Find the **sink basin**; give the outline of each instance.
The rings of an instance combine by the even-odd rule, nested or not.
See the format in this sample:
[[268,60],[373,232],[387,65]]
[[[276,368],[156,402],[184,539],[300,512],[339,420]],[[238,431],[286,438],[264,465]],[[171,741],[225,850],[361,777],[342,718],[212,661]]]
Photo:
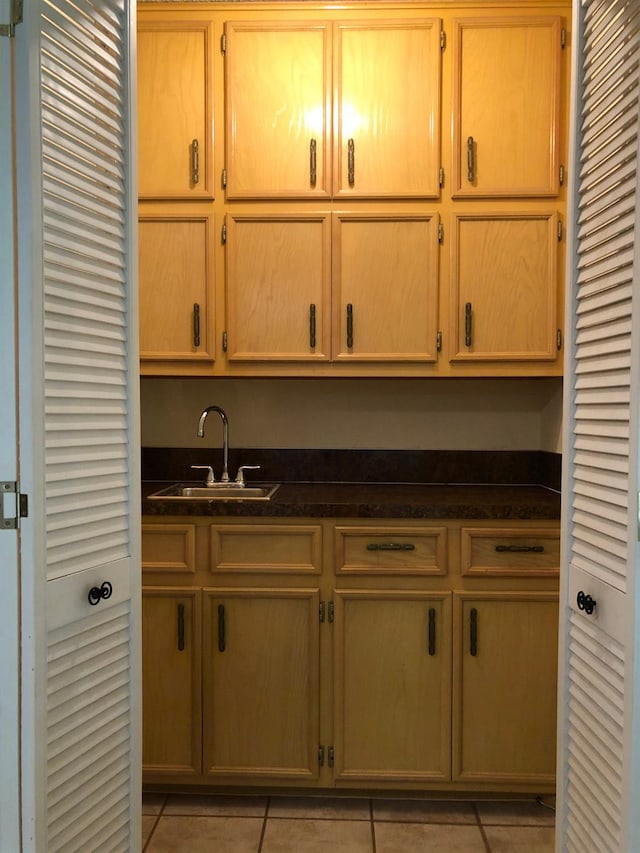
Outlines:
[[209,487],[176,484],[148,496],[148,500],[205,501],[269,501],[281,484],[273,484],[262,486],[240,486],[233,484],[215,484]]

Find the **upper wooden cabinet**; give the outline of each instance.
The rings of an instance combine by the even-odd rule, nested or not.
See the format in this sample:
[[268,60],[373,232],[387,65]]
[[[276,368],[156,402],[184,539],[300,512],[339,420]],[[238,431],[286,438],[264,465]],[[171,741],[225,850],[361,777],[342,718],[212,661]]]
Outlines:
[[213,24],[209,22],[175,21],[165,23],[141,20],[138,25],[137,46],[138,78],[138,118],[140,129],[138,144],[138,174],[140,198],[162,198],[179,199],[212,197],[212,60]]
[[439,193],[440,141],[440,19],[424,19],[403,21],[331,22],[226,22],[226,190],[228,199],[259,198],[368,197],[437,197]]
[[549,196],[558,194],[560,178],[560,122],[562,27],[560,17],[515,17],[463,18],[454,20],[453,45],[453,145],[453,195],[461,197],[478,196]]

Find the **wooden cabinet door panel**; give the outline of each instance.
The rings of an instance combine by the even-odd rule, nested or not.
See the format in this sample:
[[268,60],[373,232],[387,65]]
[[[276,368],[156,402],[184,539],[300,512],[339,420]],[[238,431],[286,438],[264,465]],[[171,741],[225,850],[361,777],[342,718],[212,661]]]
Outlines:
[[319,595],[316,589],[205,589],[204,638],[204,751],[205,773],[212,775],[313,779],[318,777],[319,715]]
[[226,22],[226,113],[227,199],[327,197],[330,165],[330,118],[328,86],[330,40],[328,24],[321,22]]
[[339,22],[334,25],[334,61],[335,147],[334,195],[360,197],[439,197],[440,139],[440,90],[441,56],[439,18],[407,21]]
[[438,216],[427,214],[335,214],[334,220],[332,299],[333,303],[333,359],[341,361],[413,361],[432,362],[436,360],[437,315],[438,307]]
[[187,776],[199,774],[201,769],[201,664],[200,595],[198,590],[174,587],[144,587],[142,595],[143,701],[143,770],[150,775],[161,772]]
[[460,214],[454,218],[452,256],[452,340],[456,348],[452,359],[463,361],[552,360],[557,357],[557,218],[555,213],[527,214]]
[[558,602],[557,593],[470,593],[454,594],[454,689],[453,780],[509,783],[553,783],[555,776],[555,753]]
[[330,221],[328,215],[289,215],[266,214],[227,216],[227,315],[228,337],[227,357],[230,361],[243,360],[269,360],[320,361],[329,359],[330,343]]
[[211,215],[142,216],[139,223],[139,271],[140,355],[142,360],[212,361],[214,357],[213,344],[213,263],[211,257]]
[[335,779],[388,782],[450,779],[450,593],[340,590],[335,593],[334,683]]
[[212,194],[212,60],[213,24],[209,22],[175,21],[168,23],[143,21],[138,24],[137,43],[138,71],[138,119],[141,132],[138,141],[138,166],[139,194],[141,198],[210,198]]
[[[555,196],[559,190],[561,63],[561,19],[557,17],[519,17],[459,19],[455,21],[453,45],[454,55],[454,161],[453,196]],[[468,173],[471,155],[472,174]]]

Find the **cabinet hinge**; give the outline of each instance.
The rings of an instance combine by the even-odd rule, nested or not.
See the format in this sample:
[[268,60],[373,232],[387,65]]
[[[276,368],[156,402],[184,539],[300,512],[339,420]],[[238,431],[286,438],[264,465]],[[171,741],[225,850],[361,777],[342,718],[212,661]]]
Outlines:
[[443,243],[444,235],[444,227],[442,223],[439,223],[438,228],[438,241],[441,245]]
[[562,332],[560,328],[558,328],[557,331],[556,338],[556,342],[557,350],[560,351],[562,347]]
[[227,352],[228,344],[227,332],[223,330],[222,337],[222,348],[223,352]]
[[441,188],[444,186],[445,174],[444,168],[441,166],[439,169],[439,187]]
[[227,174],[226,169],[223,169],[221,175],[221,185],[223,189],[226,189],[227,183]]
[[562,28],[561,31],[561,48],[565,50],[567,39],[567,32],[566,28]]
[[563,232],[563,228],[562,221],[558,219],[557,230],[557,235],[558,241],[562,241]]
[[223,32],[220,38],[220,47],[222,55],[226,54],[226,34],[224,33]]
[[325,756],[325,750],[324,746],[320,745],[318,749],[318,762],[319,766],[324,766]]
[[328,749],[328,766],[331,768],[335,767],[334,766],[334,760],[335,756],[334,752],[334,748],[335,747],[331,746]]
[[22,23],[23,19],[23,0],[10,0],[9,5],[9,18],[7,23],[0,23],[0,36],[3,36],[11,38],[15,36],[15,28],[17,24]]
[[445,50],[446,46],[446,35],[445,31],[442,30],[440,33],[440,44],[441,50]]
[[[23,518],[28,517],[28,495],[20,493],[19,484],[15,481],[0,481],[0,530],[17,529],[19,525],[19,518]],[[13,504],[10,515],[5,515],[5,495],[15,495],[14,501],[9,501]]]
[[437,352],[441,352],[442,348],[442,331],[438,329],[436,340],[436,348]]
[[334,620],[334,604],[333,600],[332,600],[328,602],[327,610],[328,622],[333,624]]
[[320,623],[324,623],[326,614],[325,611],[326,610],[324,601],[320,601],[319,606],[319,619]]
[[221,242],[223,245],[226,244],[227,234],[227,230],[226,221],[224,221],[221,230]]
[[559,168],[559,183],[561,186],[564,184],[565,176],[565,169],[564,165],[561,164]]

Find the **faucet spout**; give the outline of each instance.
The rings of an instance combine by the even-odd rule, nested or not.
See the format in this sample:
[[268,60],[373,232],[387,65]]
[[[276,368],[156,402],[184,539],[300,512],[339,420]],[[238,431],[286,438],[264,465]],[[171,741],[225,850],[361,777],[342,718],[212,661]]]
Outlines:
[[223,469],[221,477],[221,482],[229,482],[228,463],[229,437],[229,422],[226,414],[222,408],[215,405],[207,407],[200,415],[197,432],[198,437],[203,438],[205,424],[207,417],[210,412],[216,412],[221,417],[223,428]]

